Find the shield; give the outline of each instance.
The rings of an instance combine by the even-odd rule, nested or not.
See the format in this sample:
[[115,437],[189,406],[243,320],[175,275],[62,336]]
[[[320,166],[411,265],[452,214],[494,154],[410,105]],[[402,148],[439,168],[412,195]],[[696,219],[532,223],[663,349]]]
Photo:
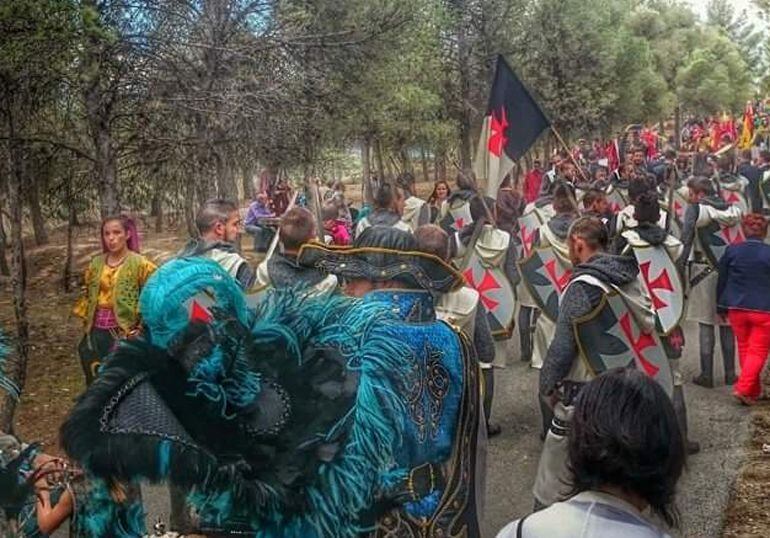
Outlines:
[[518,219],[518,223],[517,242],[516,246],[517,250],[517,259],[522,259],[527,257],[531,254],[537,234],[537,230],[542,226],[543,222],[536,210],[532,210]]
[[555,322],[558,316],[559,304],[559,299],[566,288],[572,275],[572,268],[558,256],[551,247],[540,247],[533,249],[529,257],[517,261],[521,277],[537,306],[548,319]]
[[721,198],[731,205],[739,207],[743,215],[749,213],[749,206],[748,201],[744,193],[740,191],[734,190],[724,189],[724,188],[720,190],[720,194]]
[[606,190],[606,196],[609,208],[609,209],[613,214],[617,214],[624,208],[628,205],[628,201],[622,192],[616,187],[611,186]]
[[716,268],[722,256],[729,245],[742,243],[745,239],[740,222],[732,225],[722,224],[717,221],[712,222],[697,229],[697,237],[708,263],[714,268]]
[[762,193],[764,199],[765,205],[770,206],[770,171],[764,173],[760,181],[760,189]]
[[479,298],[487,312],[487,319],[492,333],[494,337],[508,338],[511,334],[514,322],[515,299],[514,288],[501,268],[488,266],[484,264],[478,254],[474,252],[469,260],[467,268],[462,272],[467,284],[479,293]]
[[659,337],[656,333],[645,333],[619,293],[611,291],[604,295],[598,306],[590,313],[574,322],[575,333],[580,354],[593,372],[597,375],[616,367],[635,368],[645,373],[657,381],[671,397],[673,393],[673,378],[669,363]]
[[641,278],[645,289],[655,311],[658,328],[664,335],[668,335],[680,323],[684,310],[684,286],[674,263],[666,249],[660,246],[634,247],[634,254],[638,262]]
[[441,220],[440,225],[443,229],[449,233],[453,232],[457,232],[461,230],[467,225],[473,223],[474,221],[471,215],[470,207],[470,203],[466,201],[461,205],[454,207],[450,205],[446,216]]
[[[688,202],[684,195],[679,189],[673,189],[673,203],[674,221],[680,229],[682,225]],[[668,211],[669,203],[667,194],[664,200],[661,204],[661,206],[664,211]]]

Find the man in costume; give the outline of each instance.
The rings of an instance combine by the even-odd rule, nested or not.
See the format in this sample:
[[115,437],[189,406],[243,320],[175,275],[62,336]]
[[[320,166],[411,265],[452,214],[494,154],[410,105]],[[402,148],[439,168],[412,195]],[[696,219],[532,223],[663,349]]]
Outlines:
[[533,490],[537,507],[548,506],[568,495],[570,481],[566,453],[567,436],[574,403],[583,385],[602,372],[618,366],[643,370],[658,380],[671,393],[670,370],[654,330],[654,315],[640,288],[637,263],[632,258],[605,254],[608,238],[606,229],[598,219],[583,217],[573,223],[568,234],[569,257],[574,265],[574,274],[561,300],[555,336],[549,347],[540,375],[539,394],[554,408],[554,418],[546,437]]
[[[549,345],[555,332],[559,300],[569,280],[572,269],[568,251],[567,236],[570,225],[577,217],[571,187],[565,183],[560,183],[555,187],[552,207],[555,214],[542,226],[537,230],[529,256],[520,260],[518,264],[520,273],[527,292],[522,301],[522,310],[530,299],[538,311],[533,336],[531,365],[535,368],[541,368]],[[542,435],[545,435],[551,420],[551,411],[543,400],[539,400],[542,422]]]
[[714,184],[708,177],[696,176],[688,180],[689,198],[690,203],[685,212],[682,235],[683,253],[679,261],[680,271],[684,275],[684,264],[688,262],[688,294],[687,319],[698,322],[701,372],[693,381],[697,384],[711,389],[714,385],[713,358],[715,343],[715,326],[719,327],[726,385],[732,385],[736,380],[734,359],[735,355],[735,345],[733,333],[727,321],[717,314],[716,300],[717,272],[718,262],[728,245],[741,241],[743,237],[740,222],[742,213],[738,205],[731,205],[715,193]]
[[410,172],[405,172],[396,177],[396,184],[402,191],[405,198],[402,219],[410,228],[413,233],[419,226],[430,223],[430,208],[425,201],[416,196],[416,184],[414,175]]
[[302,267],[297,260],[297,256],[301,247],[316,238],[316,225],[314,216],[306,208],[294,207],[288,211],[282,216],[279,230],[279,251],[273,253],[257,267],[256,285],[263,289],[271,285],[276,288],[287,288],[299,286],[311,287],[320,292],[331,292],[337,288],[337,278],[312,267]]
[[534,289],[540,289],[540,284],[531,271],[526,271],[521,267],[522,276],[529,286],[530,293],[543,297],[538,302],[541,313],[536,322],[533,345],[533,366],[539,367],[542,363],[554,333],[557,310],[549,307],[555,294],[557,301],[563,292],[571,271],[567,240],[569,227],[578,216],[574,203],[572,191],[567,184],[559,184],[555,189],[553,199],[554,216],[543,226],[539,229],[536,244],[538,250],[543,249],[556,256],[553,263],[544,259],[542,264],[547,281],[542,283],[545,289],[542,294]]
[[689,440],[687,436],[688,428],[686,404],[683,389],[684,379],[679,365],[685,342],[680,323],[684,313],[685,292],[684,283],[677,269],[677,263],[683,251],[682,243],[660,226],[660,205],[655,191],[648,191],[635,198],[634,210],[635,225],[624,229],[613,241],[612,253],[631,257],[640,265],[639,277],[642,287],[656,315],[656,329],[659,335],[670,364],[674,382],[673,402],[680,428],[687,443],[687,452],[692,455],[700,450],[699,444]]
[[758,167],[752,163],[752,153],[751,149],[745,149],[741,151],[739,164],[736,171],[739,176],[744,177],[748,181],[747,190],[747,194],[752,212],[761,212],[762,204],[760,189],[761,172]]
[[373,200],[374,206],[372,211],[367,215],[360,219],[356,227],[355,234],[356,237],[366,229],[373,226],[381,226],[392,227],[406,231],[412,231],[407,223],[402,220],[402,216],[404,208],[404,199],[403,194],[400,190],[389,183],[383,183],[376,189]]
[[[87,391],[61,429],[64,450],[96,476],[167,481],[187,491],[196,531],[211,536],[240,534],[264,537],[356,537],[385,525],[405,524],[433,509],[434,525],[449,532],[479,536],[475,518],[454,517],[475,506],[467,478],[473,446],[458,423],[474,428],[478,405],[469,400],[476,370],[468,368],[458,337],[444,324],[405,324],[395,304],[379,301],[377,295],[359,302],[340,296],[321,297],[275,289],[252,311],[237,284],[215,263],[199,258],[175,259],[163,266],[141,296],[145,335],[120,347],[100,380]],[[419,264],[420,260],[400,260],[416,281],[443,291],[461,284],[461,278],[442,262],[431,259]],[[421,296],[414,298],[409,314],[423,316]],[[448,382],[460,371],[461,384]],[[451,454],[454,466],[442,467]]]
[[199,237],[190,241],[177,257],[201,257],[211,259],[217,263],[240,284],[243,289],[248,289],[255,283],[255,272],[237,250],[236,244],[241,226],[241,218],[237,205],[229,200],[219,199],[213,199],[204,203],[196,217],[196,226],[199,233]]
[[749,181],[745,177],[737,175],[732,172],[733,166],[733,160],[731,156],[727,154],[723,154],[718,158],[716,176],[717,186],[719,194],[729,205],[737,205],[743,215],[749,213],[749,200],[747,196]]
[[470,340],[436,319],[435,296],[462,288],[463,277],[437,256],[421,253],[413,234],[386,227],[373,227],[363,232],[349,249],[333,249],[320,245],[310,244],[303,247],[299,256],[300,263],[317,267],[345,279],[345,294],[361,298],[365,305],[378,305],[395,314],[397,321],[388,324],[385,330],[388,337],[408,347],[413,358],[410,375],[404,387],[406,407],[396,414],[402,423],[404,443],[395,450],[399,468],[408,470],[409,480],[394,484],[389,501],[381,504],[387,511],[376,523],[375,536],[419,536],[434,537],[462,535],[479,536],[478,519],[481,513],[476,503],[483,495],[483,473],[476,470],[476,442],[478,434],[479,394],[478,364],[474,361]]
[[[493,362],[495,358],[495,343],[487,318],[489,314],[481,299],[480,292],[466,284],[459,289],[441,294],[437,297],[435,307],[437,318],[460,330],[473,344],[474,351],[482,372],[484,387],[484,399],[483,403],[488,437],[498,435],[501,431],[499,425],[490,423],[492,404],[494,392],[494,373]],[[434,255],[450,264],[450,237],[437,225],[427,225],[416,229],[415,237],[419,251]]]
[[610,209],[609,203],[605,192],[598,188],[590,188],[585,193],[582,199],[582,203],[584,208],[583,216],[591,216],[600,220],[604,223],[608,230],[609,235],[615,228],[615,217]]
[[[553,189],[557,183],[550,182],[551,190],[545,192],[536,200],[525,207],[522,216],[518,219],[517,242],[519,249],[517,259],[523,260],[529,257],[533,249],[537,246],[538,230],[555,215],[553,208]],[[533,340],[535,317],[539,305],[532,296],[524,280],[520,279],[515,290],[519,305],[518,320],[518,328],[521,356],[521,361],[529,363],[533,361]]]

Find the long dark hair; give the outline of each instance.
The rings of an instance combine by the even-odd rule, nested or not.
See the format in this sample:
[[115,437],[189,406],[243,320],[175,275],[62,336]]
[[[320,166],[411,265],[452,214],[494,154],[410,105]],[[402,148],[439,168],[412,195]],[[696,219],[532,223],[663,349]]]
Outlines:
[[686,459],[683,437],[670,399],[659,384],[643,373],[632,369],[618,368],[609,371],[590,382],[582,390],[576,404],[570,430],[568,447],[573,493],[600,489],[604,486],[614,486],[640,496],[670,526],[677,526],[679,519],[674,500],[676,485],[682,473]]
[[437,188],[440,184],[444,185],[447,191],[447,199],[451,194],[451,189],[449,183],[445,180],[439,180],[434,183],[434,188],[432,192],[427,201],[428,204],[431,205],[435,204],[437,200]]

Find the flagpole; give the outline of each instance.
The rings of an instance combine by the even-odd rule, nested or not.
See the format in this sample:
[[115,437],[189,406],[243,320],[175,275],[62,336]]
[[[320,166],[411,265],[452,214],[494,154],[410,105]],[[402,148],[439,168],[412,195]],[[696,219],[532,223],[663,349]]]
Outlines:
[[[567,153],[571,162],[574,164],[577,170],[585,182],[588,183],[588,179],[583,171],[581,166],[578,164],[568,146],[552,123],[550,126],[552,132],[556,137],[558,141]],[[569,198],[572,205],[575,210],[579,215],[580,212],[579,207],[574,195],[570,192]]]
[[558,141],[567,153],[571,162],[573,163],[584,181],[587,183],[589,180],[585,174],[581,166],[578,164],[568,146],[552,123],[550,127],[552,132],[556,137]]

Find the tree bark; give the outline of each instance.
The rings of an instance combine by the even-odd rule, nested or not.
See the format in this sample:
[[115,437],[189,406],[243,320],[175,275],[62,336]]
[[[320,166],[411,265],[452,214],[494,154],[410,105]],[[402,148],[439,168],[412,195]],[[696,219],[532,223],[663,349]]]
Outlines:
[[377,167],[378,179],[381,185],[385,180],[385,168],[380,140],[376,139],[374,144],[375,154],[375,158]]
[[458,69],[461,104],[460,102],[458,123],[460,139],[460,165],[462,169],[470,169],[472,165],[471,130],[471,87],[470,64],[470,49],[466,35],[465,16],[466,8],[464,0],[453,0],[456,9],[457,25],[456,29],[458,53]]
[[155,219],[155,224],[154,228],[156,233],[162,233],[164,217],[164,197],[163,180],[156,180],[155,187],[155,192],[154,192],[151,204],[151,214]]
[[368,135],[363,138],[362,145],[362,172],[363,178],[362,193],[364,202],[371,206],[373,203],[373,191],[371,179],[371,163],[370,159],[371,143],[371,139]]
[[681,105],[678,101],[675,103],[674,120],[674,127],[675,133],[674,137],[675,145],[675,149],[679,150],[681,146],[681,133],[682,129],[681,120]]
[[[15,348],[17,353],[12,353],[2,366],[4,375],[20,389],[24,388],[29,351],[29,328],[26,299],[27,280],[26,265],[22,232],[23,218],[24,183],[20,142],[16,140],[16,130],[14,113],[15,107],[13,103],[8,103],[6,111],[8,137],[9,135],[8,154],[10,175],[9,180],[9,201],[11,221],[12,270],[11,279],[16,330]],[[0,401],[0,431],[11,431],[17,401],[10,395],[6,393]]]
[[242,167],[242,178],[243,198],[246,200],[251,200],[254,196],[255,192],[254,177],[254,170],[257,168],[251,164],[243,164]]
[[424,147],[421,147],[421,163],[423,179],[424,182],[430,182],[428,167],[428,161],[426,152]]
[[72,283],[74,275],[74,229],[76,225],[76,214],[75,205],[73,199],[72,185],[73,177],[70,171],[67,181],[67,200],[68,214],[66,234],[66,253],[62,279],[63,289],[66,292],[70,292],[72,288]]
[[37,246],[48,244],[49,241],[46,228],[45,221],[42,211],[39,193],[39,182],[38,178],[28,177],[26,182],[27,188],[26,198],[29,206],[32,223],[35,242]]
[[[5,195],[0,200],[0,274],[4,276],[10,276],[10,268],[7,261],[6,254],[8,246],[7,236],[5,229],[3,212]],[[2,191],[2,186],[0,183],[0,194],[4,194]]]

